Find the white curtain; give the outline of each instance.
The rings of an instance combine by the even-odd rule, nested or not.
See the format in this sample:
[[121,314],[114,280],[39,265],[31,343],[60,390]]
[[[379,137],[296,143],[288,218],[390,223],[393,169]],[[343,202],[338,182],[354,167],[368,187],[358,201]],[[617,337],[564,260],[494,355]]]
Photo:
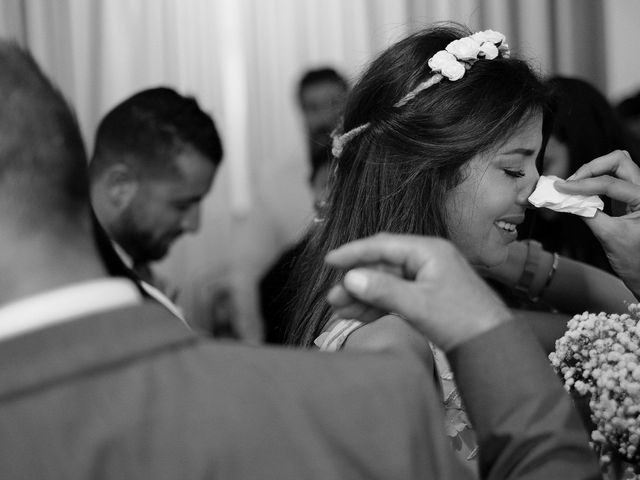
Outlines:
[[89,151],[98,119],[115,104],[140,89],[163,84],[197,97],[202,107],[214,116],[225,145],[224,163],[204,204],[201,232],[178,242],[159,269],[183,291],[179,300],[189,318],[205,326],[210,320],[213,294],[220,286],[231,285],[243,337],[250,341],[259,341],[261,334],[255,286],[258,277],[284,246],[294,241],[311,218],[311,200],[306,186],[307,162],[294,95],[296,82],[305,68],[329,64],[354,79],[370,58],[393,41],[426,23],[446,19],[461,21],[476,29],[492,28],[506,33],[511,46],[538,64],[543,74],[556,72],[582,76],[606,89],[607,76],[602,67],[606,42],[596,36],[603,35],[603,0],[561,0],[555,1],[502,0],[54,0],[3,0],[0,6],[0,34],[25,44],[75,107]]

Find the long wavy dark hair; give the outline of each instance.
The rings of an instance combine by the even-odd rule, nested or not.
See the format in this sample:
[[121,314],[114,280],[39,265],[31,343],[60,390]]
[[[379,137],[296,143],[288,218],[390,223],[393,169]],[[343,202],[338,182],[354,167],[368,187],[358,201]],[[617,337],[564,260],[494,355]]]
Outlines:
[[445,80],[419,94],[402,108],[393,105],[431,74],[428,59],[452,41],[472,34],[467,28],[457,23],[438,24],[407,37],[386,50],[371,63],[349,95],[344,113],[343,132],[370,122],[370,126],[348,143],[335,163],[331,188],[322,222],[313,227],[308,245],[296,267],[299,290],[295,305],[295,320],[288,333],[289,344],[311,346],[332,314],[325,298],[328,289],[341,279],[342,273],[325,265],[323,259],[327,252],[345,243],[380,232],[428,235],[447,237],[447,220],[443,207],[448,192],[462,181],[462,167],[479,153],[488,151],[506,140],[524,121],[541,112],[546,116],[550,112],[549,97],[539,77],[526,62],[512,58],[478,60],[462,79],[454,82]]

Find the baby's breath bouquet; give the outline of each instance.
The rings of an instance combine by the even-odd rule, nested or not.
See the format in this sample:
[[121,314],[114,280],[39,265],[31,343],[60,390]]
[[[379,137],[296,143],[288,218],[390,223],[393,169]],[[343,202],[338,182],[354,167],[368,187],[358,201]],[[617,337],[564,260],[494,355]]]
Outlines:
[[599,454],[604,468],[613,463],[618,466],[624,465],[624,471],[619,472],[625,478],[640,480],[640,457],[640,304],[631,304],[628,314],[583,313],[572,318],[564,335],[556,341],[556,349],[549,357],[553,366],[563,379],[565,387],[573,395],[588,398],[591,420],[595,427],[591,435],[594,447]]

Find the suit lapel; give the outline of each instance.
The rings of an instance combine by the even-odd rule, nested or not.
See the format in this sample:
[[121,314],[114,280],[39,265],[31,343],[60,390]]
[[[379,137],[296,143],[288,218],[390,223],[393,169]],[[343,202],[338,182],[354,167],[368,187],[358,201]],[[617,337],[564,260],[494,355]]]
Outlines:
[[177,348],[198,341],[198,336],[189,330],[177,319],[155,304],[147,303],[138,306],[114,310],[69,321],[0,342],[0,401],[59,382],[95,371],[171,348]]

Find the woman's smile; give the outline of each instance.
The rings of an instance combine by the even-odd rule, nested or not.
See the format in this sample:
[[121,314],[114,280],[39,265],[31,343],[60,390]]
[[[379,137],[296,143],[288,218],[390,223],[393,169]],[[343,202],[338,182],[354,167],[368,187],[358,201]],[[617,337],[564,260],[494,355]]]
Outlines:
[[449,238],[457,245],[471,263],[494,267],[506,260],[508,252],[507,245],[517,239],[517,228],[524,220],[524,211],[528,204],[528,197],[533,190],[539,177],[535,164],[542,142],[542,115],[538,113],[523,123],[506,142],[493,152],[478,155],[469,161],[464,180],[451,191],[447,200]]

